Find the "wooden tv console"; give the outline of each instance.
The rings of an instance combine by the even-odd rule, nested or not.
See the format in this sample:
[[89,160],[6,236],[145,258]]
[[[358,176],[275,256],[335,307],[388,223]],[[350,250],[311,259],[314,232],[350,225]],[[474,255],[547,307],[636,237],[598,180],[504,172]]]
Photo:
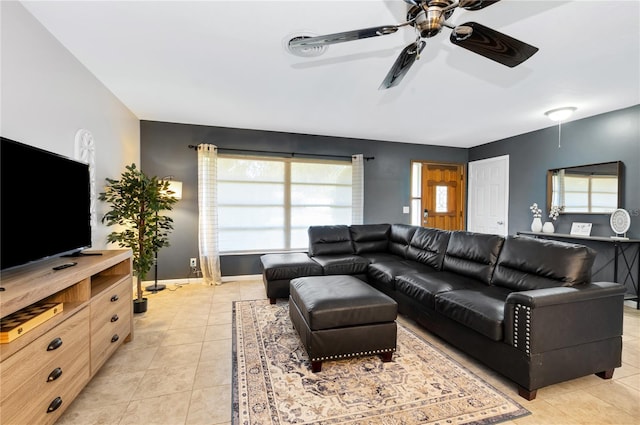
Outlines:
[[[0,283],[0,317],[4,317],[39,302],[63,302],[63,311],[8,343],[0,344],[0,420],[3,425],[16,424],[53,424],[105,362],[123,342],[133,339],[132,284],[132,256],[130,250],[98,250],[102,255],[51,259],[2,272]],[[75,266],[57,270],[52,268],[68,262],[77,262]]]

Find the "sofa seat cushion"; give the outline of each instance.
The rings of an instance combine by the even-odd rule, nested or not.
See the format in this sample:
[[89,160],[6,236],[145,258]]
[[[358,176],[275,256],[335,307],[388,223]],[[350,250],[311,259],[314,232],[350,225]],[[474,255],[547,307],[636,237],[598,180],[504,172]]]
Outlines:
[[322,266],[325,275],[349,275],[366,273],[367,267],[369,263],[368,259],[355,255],[324,255],[312,257],[314,258],[312,259]]
[[438,294],[435,299],[435,310],[441,314],[474,330],[495,341],[502,341],[504,337],[504,329],[503,325],[505,300],[511,291],[505,288],[493,287],[483,287],[479,289],[466,289],[449,291]]
[[435,270],[429,273],[419,273],[397,276],[395,280],[396,284],[396,291],[400,292],[426,306],[431,309],[435,309],[435,298],[438,294],[454,290],[476,288],[482,284],[467,277],[447,272],[440,272]]
[[386,252],[370,252],[368,253],[364,253],[358,254],[363,258],[367,259],[370,264],[377,263],[390,262],[403,261],[405,258]]
[[419,273],[428,273],[436,270],[431,267],[418,262],[407,260],[403,261],[382,262],[370,264],[367,269],[367,278],[373,280],[377,283],[385,285],[391,289],[395,289],[395,277],[406,274]]
[[397,316],[397,303],[391,298],[352,276],[316,276],[293,279],[290,284],[290,298],[299,308],[310,330],[333,329],[343,327],[378,323],[393,322]]
[[285,253],[283,254],[265,254],[260,257],[263,269],[263,275],[265,279],[269,281],[276,280],[284,280],[304,276],[323,275],[323,267],[308,257],[307,253]]

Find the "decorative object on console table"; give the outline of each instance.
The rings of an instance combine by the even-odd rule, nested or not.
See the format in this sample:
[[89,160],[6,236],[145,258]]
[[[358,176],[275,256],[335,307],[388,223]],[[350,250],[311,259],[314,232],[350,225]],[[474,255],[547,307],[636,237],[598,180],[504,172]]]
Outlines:
[[610,221],[610,225],[612,229],[616,234],[616,236],[612,236],[612,238],[619,239],[627,239],[626,234],[630,227],[630,215],[626,210],[622,209],[617,209],[611,214]]
[[545,233],[554,233],[555,231],[555,227],[553,223],[558,218],[561,211],[561,208],[557,206],[554,205],[550,207],[549,217],[552,221],[547,221],[544,223],[542,231]]
[[590,236],[592,225],[592,223],[573,222],[571,228],[570,235],[581,236]]
[[147,310],[147,299],[143,297],[142,282],[154,263],[155,255],[158,249],[165,246],[169,246],[168,236],[173,227],[173,220],[169,217],[157,213],[163,210],[171,210],[177,199],[173,196],[168,181],[145,175],[135,164],[130,164],[119,180],[107,178],[107,185],[104,193],[100,193],[99,200],[111,203],[111,208],[102,219],[108,226],[115,225],[123,226],[124,230],[111,232],[107,237],[107,242],[116,243],[121,247],[131,249],[133,253],[133,267],[136,277],[137,296],[134,302],[134,313],[141,313]]
[[535,232],[539,232],[541,231],[543,227],[541,219],[542,210],[539,208],[537,203],[534,203],[529,207],[533,215],[533,220],[531,226],[531,231]]

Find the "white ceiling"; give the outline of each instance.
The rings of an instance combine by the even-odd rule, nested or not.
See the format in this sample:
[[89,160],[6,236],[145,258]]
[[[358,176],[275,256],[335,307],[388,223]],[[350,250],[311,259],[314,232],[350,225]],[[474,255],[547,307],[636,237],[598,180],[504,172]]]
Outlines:
[[415,37],[411,27],[403,28],[395,34],[333,45],[319,58],[302,58],[291,55],[283,47],[293,34],[306,33],[324,34],[402,22],[408,5],[401,0],[319,1],[67,1],[22,2],[26,8],[140,119],[460,147],[469,147],[555,125],[543,115],[544,111],[569,104],[578,108],[572,120],[640,104],[640,0],[591,1],[541,1],[505,0],[479,11],[456,10],[450,20],[454,25],[473,20],[540,48],[539,52],[518,67],[508,68],[450,43],[448,28],[427,41],[425,51],[398,87],[380,91],[378,87],[401,50]]

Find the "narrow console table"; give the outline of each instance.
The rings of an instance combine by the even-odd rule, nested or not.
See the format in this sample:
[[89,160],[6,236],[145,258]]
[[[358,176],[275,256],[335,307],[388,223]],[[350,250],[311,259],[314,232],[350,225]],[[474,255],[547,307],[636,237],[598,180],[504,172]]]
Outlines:
[[[613,268],[613,281],[617,283],[621,283],[626,286],[627,281],[631,282],[631,289],[635,292],[624,299],[629,300],[636,301],[636,308],[640,310],[640,289],[638,284],[640,283],[640,239],[621,239],[608,237],[590,236],[582,236],[567,234],[522,231],[517,234],[549,239],[563,239],[600,242],[608,243],[613,245],[614,251]],[[619,280],[619,267],[624,273],[623,280]],[[620,265],[620,257],[624,261]]]
[[[30,306],[41,302],[62,304],[62,311],[7,343],[0,344],[0,409],[2,425],[53,424],[100,368],[122,343],[133,338],[132,294],[132,267],[130,250],[107,250],[95,252],[102,254],[72,258],[53,258],[2,272],[0,296],[0,317],[4,318],[16,312],[23,312]],[[70,267],[63,267],[69,263],[76,263]]]

